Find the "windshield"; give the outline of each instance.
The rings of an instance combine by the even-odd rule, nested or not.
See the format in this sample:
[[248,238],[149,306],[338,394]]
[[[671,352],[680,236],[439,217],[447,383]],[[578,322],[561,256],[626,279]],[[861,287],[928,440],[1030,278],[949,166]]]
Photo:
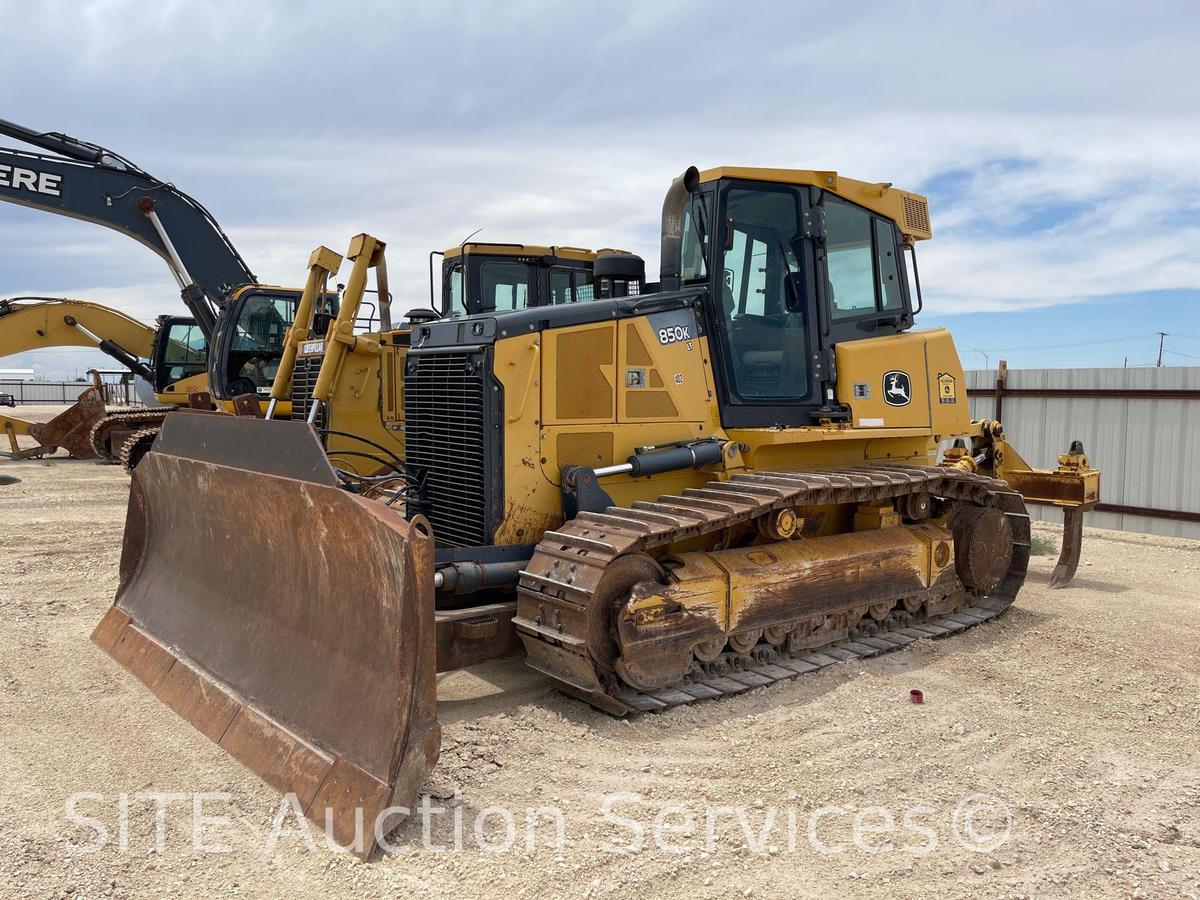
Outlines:
[[269,389],[280,359],[286,334],[293,321],[296,301],[295,296],[264,295],[251,296],[246,300],[237,320],[231,347],[229,373],[231,378],[247,378],[261,391]]
[[529,292],[529,268],[524,262],[485,262],[480,268],[480,279],[482,306],[483,310],[492,310],[501,311],[523,309],[527,304]]
[[800,227],[796,194],[789,189],[733,188],[726,195],[726,223],[731,232],[727,237],[721,281],[721,308],[728,337],[727,354],[734,392],[743,398],[804,399],[810,390],[806,328],[803,313],[789,309],[789,278],[798,268],[792,245]]

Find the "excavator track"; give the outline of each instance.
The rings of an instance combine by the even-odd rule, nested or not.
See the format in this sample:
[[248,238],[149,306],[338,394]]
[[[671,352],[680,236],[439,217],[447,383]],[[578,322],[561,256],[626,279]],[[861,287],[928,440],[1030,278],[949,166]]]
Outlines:
[[[866,465],[797,472],[740,474],[652,502],[638,501],[630,508],[610,507],[603,513],[585,512],[544,536],[520,579],[516,624],[525,643],[530,664],[556,678],[562,690],[614,715],[653,711],[737,693],[818,670],[841,661],[886,653],[919,639],[956,633],[1000,614],[1012,604],[1024,580],[1029,558],[1029,521],[1022,497],[1002,481],[946,467]],[[997,509],[1011,528],[1012,554],[1009,566],[986,596],[959,583],[957,590],[927,605],[928,594],[903,599],[882,622],[863,618],[864,625],[825,644],[787,652],[790,644],[761,640],[748,647],[734,646],[693,667],[679,683],[654,690],[637,690],[597,663],[591,651],[597,619],[590,613],[605,575],[616,562],[703,535],[712,535],[787,508],[900,501],[908,495],[925,495],[960,506]],[[600,690],[588,689],[581,673],[595,672]],[[788,619],[806,614],[798,609]]]
[[144,411],[108,414],[92,427],[89,437],[91,446],[99,458],[113,464],[122,463],[120,447],[111,448],[111,436],[114,431],[134,432],[150,426],[158,427],[166,414],[165,410]]

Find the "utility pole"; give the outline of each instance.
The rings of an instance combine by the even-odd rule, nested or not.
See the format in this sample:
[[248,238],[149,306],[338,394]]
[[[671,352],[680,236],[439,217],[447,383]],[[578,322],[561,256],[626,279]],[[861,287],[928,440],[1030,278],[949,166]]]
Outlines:
[[1160,344],[1157,361],[1157,367],[1162,367],[1162,361],[1165,337],[1168,335],[1164,332],[1157,332],[1160,336]]

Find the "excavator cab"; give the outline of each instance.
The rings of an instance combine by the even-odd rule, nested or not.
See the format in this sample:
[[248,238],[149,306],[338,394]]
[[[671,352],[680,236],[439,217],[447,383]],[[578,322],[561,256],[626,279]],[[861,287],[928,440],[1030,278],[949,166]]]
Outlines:
[[[217,321],[208,369],[211,389],[215,397],[225,399],[246,394],[268,394],[283,352],[284,341],[294,319],[300,291],[270,286],[249,285],[235,291]],[[326,301],[336,306],[336,297],[330,296]]]
[[158,328],[152,357],[153,386],[156,394],[171,393],[178,383],[206,373],[208,365],[207,339],[193,318],[179,316],[160,316],[157,320]]

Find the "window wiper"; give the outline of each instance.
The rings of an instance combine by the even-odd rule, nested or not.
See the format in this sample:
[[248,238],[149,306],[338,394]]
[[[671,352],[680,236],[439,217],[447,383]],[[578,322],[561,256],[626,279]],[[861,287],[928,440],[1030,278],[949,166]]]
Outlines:
[[708,223],[707,223],[705,206],[702,200],[697,203],[689,205],[699,207],[699,212],[693,215],[693,220],[696,225],[699,239],[700,239],[702,246],[707,246],[708,240]]

